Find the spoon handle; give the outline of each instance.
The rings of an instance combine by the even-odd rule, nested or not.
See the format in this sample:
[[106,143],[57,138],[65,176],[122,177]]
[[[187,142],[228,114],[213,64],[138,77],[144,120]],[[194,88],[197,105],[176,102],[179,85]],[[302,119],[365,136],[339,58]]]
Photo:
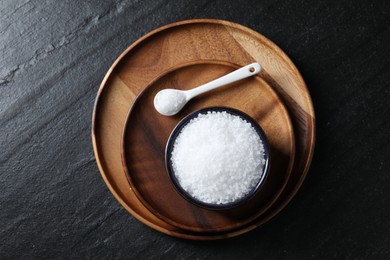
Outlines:
[[258,63],[252,63],[234,71],[226,75],[205,84],[190,90],[186,91],[187,100],[189,100],[196,96],[219,87],[232,83],[237,81],[254,75],[260,72],[261,68],[260,64]]

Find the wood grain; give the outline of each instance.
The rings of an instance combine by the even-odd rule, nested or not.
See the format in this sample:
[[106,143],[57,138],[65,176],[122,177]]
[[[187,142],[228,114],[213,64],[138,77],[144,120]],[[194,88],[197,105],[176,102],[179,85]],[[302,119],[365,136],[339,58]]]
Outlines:
[[[315,126],[314,114],[310,96],[304,82],[296,68],[286,55],[275,45],[263,36],[245,27],[225,21],[201,19],[181,22],[165,26],[156,30],[141,38],[126,50],[112,66],[102,83],[96,101],[93,118],[93,139],[94,149],[100,171],[108,187],[121,204],[134,216],[144,223],[155,229],[170,235],[192,239],[219,239],[239,235],[259,226],[277,214],[291,199],[299,188],[306,174],[311,161],[314,146]],[[262,78],[277,92],[289,111],[296,136],[296,158],[290,179],[279,198],[269,210],[240,229],[213,235],[200,233],[192,233],[174,226],[159,218],[141,203],[128,183],[122,166],[120,145],[121,141],[122,128],[125,123],[126,116],[136,96],[157,77],[178,65],[192,62],[197,60],[218,60],[222,62],[229,62],[243,66],[254,61],[259,62],[263,67]]]
[[[123,154],[124,168],[134,191],[140,201],[155,215],[167,222],[182,229],[199,232],[218,232],[236,229],[243,226],[259,216],[268,209],[280,194],[288,180],[294,160],[295,146],[295,139],[291,122],[287,111],[281,101],[271,87],[258,77],[243,80],[239,82],[194,99],[179,113],[172,117],[161,116],[154,108],[153,101],[156,94],[160,89],[171,88],[187,90],[235,70],[238,66],[226,62],[210,61],[196,61],[189,64],[181,65],[160,77],[145,88],[135,101],[126,120],[126,128],[123,135]],[[188,114],[203,108],[211,106],[225,106],[239,109],[254,118],[265,131],[271,147],[272,166],[269,176],[260,192],[248,203],[242,206],[227,210],[219,211],[208,210],[194,205],[185,200],[174,188],[167,174],[165,164],[165,149],[169,136],[176,125]]]

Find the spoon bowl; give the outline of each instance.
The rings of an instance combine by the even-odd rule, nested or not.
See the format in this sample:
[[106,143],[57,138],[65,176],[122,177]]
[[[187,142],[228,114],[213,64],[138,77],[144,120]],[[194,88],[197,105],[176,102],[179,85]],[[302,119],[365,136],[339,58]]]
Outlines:
[[185,105],[189,100],[186,94],[186,91],[183,91],[175,89],[164,89],[157,93],[154,99],[154,105],[156,110],[161,114],[167,116],[171,116],[177,114]]

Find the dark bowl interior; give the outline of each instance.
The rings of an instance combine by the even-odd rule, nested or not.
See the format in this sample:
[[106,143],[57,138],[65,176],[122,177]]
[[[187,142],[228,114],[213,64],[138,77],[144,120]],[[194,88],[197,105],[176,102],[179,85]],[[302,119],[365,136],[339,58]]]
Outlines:
[[[243,204],[252,198],[260,189],[264,183],[269,171],[270,165],[270,151],[268,142],[265,133],[255,120],[246,114],[236,109],[225,107],[209,107],[194,112],[185,117],[184,119],[179,122],[172,132],[168,140],[165,153],[165,160],[167,171],[172,182],[178,192],[186,199],[190,202],[198,206],[209,209],[222,210],[232,208]],[[190,122],[191,119],[196,118],[200,114],[206,114],[213,111],[217,112],[221,112],[225,111],[230,114],[238,116],[251,124],[258,134],[264,146],[264,151],[265,163],[263,167],[263,174],[256,186],[245,196],[233,202],[222,204],[216,204],[206,203],[193,197],[180,186],[179,182],[174,173],[171,161],[171,156],[174,144],[177,137],[185,125]]]

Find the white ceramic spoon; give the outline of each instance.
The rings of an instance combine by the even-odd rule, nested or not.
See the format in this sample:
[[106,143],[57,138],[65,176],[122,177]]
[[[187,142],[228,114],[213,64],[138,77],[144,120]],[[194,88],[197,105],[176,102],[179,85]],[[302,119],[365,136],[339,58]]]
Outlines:
[[177,114],[185,105],[188,101],[197,96],[204,93],[217,88],[237,81],[255,75],[260,72],[261,68],[260,63],[253,63],[248,65],[234,71],[226,75],[212,81],[190,90],[165,89],[158,92],[154,99],[154,106],[157,111],[161,114],[167,116],[171,116]]

